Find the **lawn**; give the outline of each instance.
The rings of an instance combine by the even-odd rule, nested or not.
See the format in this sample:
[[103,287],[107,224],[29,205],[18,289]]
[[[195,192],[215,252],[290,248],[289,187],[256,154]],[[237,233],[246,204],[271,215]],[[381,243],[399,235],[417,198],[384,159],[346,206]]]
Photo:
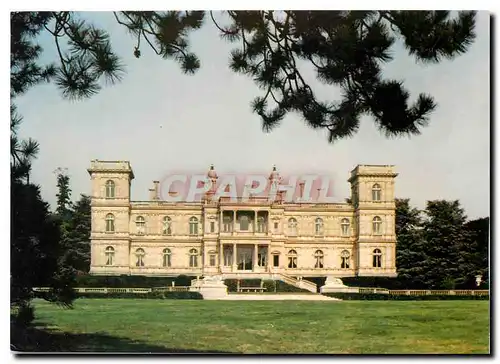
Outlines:
[[317,301],[226,301],[111,299],[78,299],[73,310],[66,310],[43,301],[36,301],[36,327],[28,336],[13,332],[11,337],[22,337],[22,347],[38,351],[183,352],[250,353],[315,353],[362,354],[489,353],[489,301],[347,301],[339,302]]

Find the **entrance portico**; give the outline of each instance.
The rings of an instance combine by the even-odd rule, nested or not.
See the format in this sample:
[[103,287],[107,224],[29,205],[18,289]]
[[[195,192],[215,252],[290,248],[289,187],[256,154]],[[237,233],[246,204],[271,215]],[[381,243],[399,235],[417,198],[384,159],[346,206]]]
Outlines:
[[270,261],[269,254],[269,244],[259,243],[250,244],[246,243],[239,244],[234,242],[232,243],[221,243],[222,250],[220,249],[222,255],[220,261],[221,262],[220,269],[221,273],[238,272],[269,272],[269,265]]

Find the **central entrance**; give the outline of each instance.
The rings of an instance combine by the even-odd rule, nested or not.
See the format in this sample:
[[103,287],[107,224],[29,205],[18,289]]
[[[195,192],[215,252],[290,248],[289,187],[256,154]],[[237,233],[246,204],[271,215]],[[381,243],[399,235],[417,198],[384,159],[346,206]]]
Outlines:
[[238,245],[237,252],[237,269],[240,270],[248,270],[252,271],[253,267],[254,245]]

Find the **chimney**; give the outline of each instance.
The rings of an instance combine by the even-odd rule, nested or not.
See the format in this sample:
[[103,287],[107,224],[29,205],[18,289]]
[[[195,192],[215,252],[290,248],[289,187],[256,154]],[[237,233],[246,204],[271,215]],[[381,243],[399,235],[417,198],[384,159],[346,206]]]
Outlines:
[[304,185],[305,183],[304,182],[300,182],[299,187],[299,200],[301,201],[303,199]]
[[154,188],[150,188],[149,191],[149,197],[150,201],[156,200],[155,199],[155,190]]
[[159,181],[153,181],[154,185],[154,196],[153,200],[159,200]]

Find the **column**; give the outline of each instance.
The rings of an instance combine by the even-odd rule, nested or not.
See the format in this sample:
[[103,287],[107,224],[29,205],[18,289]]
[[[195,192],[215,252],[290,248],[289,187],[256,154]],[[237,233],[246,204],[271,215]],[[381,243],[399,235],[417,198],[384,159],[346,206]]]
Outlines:
[[219,228],[218,233],[220,234],[223,230],[223,225],[222,227],[223,221],[223,210],[221,210],[220,213],[219,224]]
[[253,270],[255,271],[258,266],[258,244],[254,244],[254,249],[253,266]]
[[266,267],[268,272],[269,272],[272,265],[270,264],[272,264],[271,259],[271,253],[270,255],[271,251],[270,246],[269,244],[267,247],[267,259],[266,264],[267,262],[267,267]]
[[232,266],[232,270],[235,271],[237,270],[237,250],[236,243],[233,243],[233,257]]
[[219,271],[222,272],[223,262],[224,264],[223,257],[224,259],[223,254],[224,250],[222,242],[219,242]]
[[233,232],[237,231],[236,230],[236,210],[234,210],[233,213]]
[[258,216],[258,212],[259,211],[255,210],[254,225],[254,234],[258,231],[257,229],[258,219],[257,221]]

